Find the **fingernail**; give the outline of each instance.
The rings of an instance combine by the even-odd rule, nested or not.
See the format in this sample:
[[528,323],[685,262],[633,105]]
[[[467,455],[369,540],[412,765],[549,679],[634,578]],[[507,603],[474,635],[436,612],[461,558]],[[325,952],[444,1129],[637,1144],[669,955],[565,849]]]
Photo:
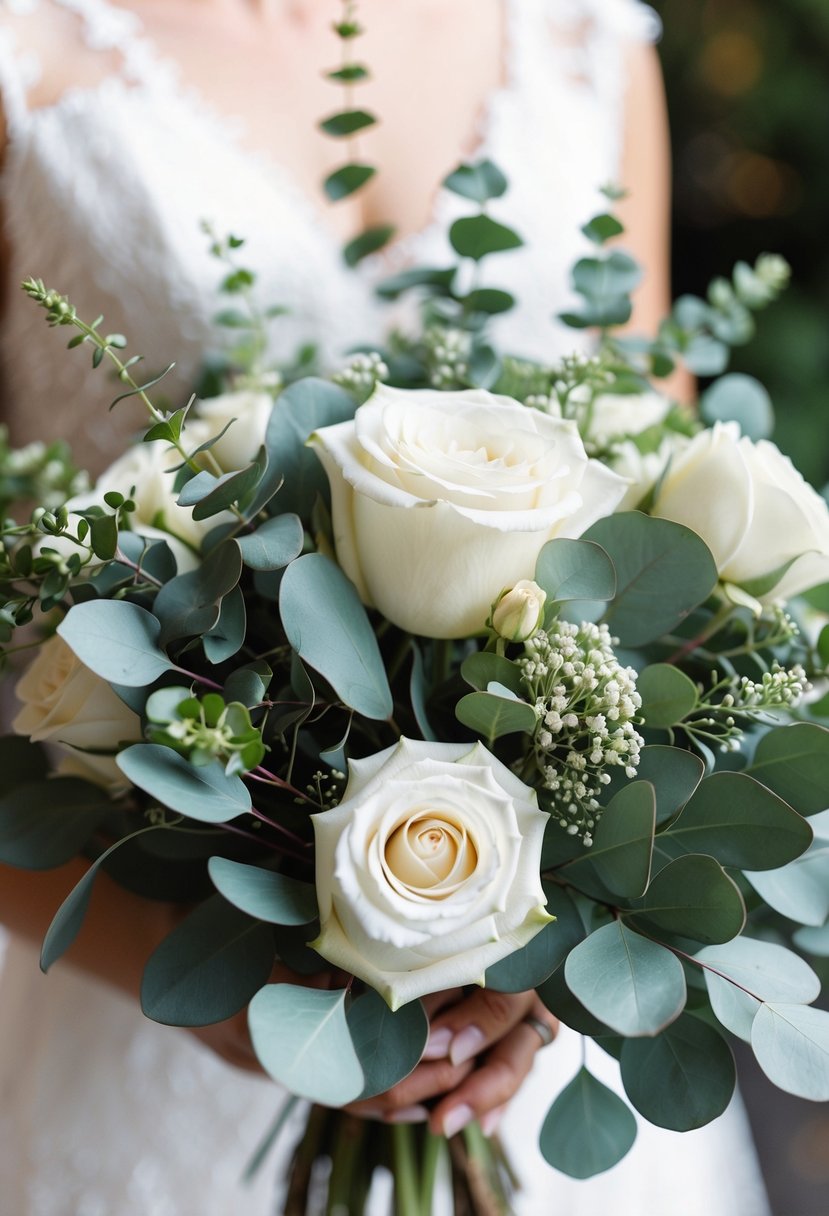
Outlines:
[[395,1124],[400,1123],[412,1123],[425,1122],[429,1117],[429,1112],[425,1106],[419,1105],[413,1105],[409,1107],[402,1108],[391,1113],[386,1116],[386,1122]]
[[467,1061],[479,1053],[485,1042],[485,1034],[476,1026],[472,1025],[466,1027],[455,1035],[449,1048],[449,1057],[453,1065],[458,1065]]
[[482,1132],[487,1137],[492,1136],[497,1129],[507,1108],[506,1103],[485,1113],[479,1120]]
[[447,1027],[441,1027],[431,1032],[422,1056],[423,1059],[429,1060],[443,1058],[447,1055],[450,1043],[452,1039],[452,1031]]
[[467,1104],[462,1104],[450,1110],[443,1120],[443,1133],[446,1138],[450,1138],[456,1134],[471,1122],[474,1117],[474,1111]]

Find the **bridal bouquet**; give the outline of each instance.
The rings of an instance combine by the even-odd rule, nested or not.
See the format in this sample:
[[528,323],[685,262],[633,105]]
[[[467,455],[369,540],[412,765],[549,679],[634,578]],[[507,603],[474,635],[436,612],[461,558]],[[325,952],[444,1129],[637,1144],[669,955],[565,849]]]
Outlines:
[[[118,336],[80,318],[68,298],[32,279],[24,289],[94,362],[114,365],[124,393],[149,411],[149,430],[94,483],[60,503],[45,497],[42,454],[0,452],[1,496],[42,502],[27,520],[5,518],[0,563],[0,638],[10,654],[17,626],[41,627],[17,689],[16,735],[0,741],[0,860],[18,867],[50,868],[82,852],[90,868],[59,910],[42,947],[46,970],[75,940],[99,870],[148,897],[180,901],[188,910],[146,966],[141,999],[146,1016],[177,1026],[209,1025],[248,1007],[252,1041],[263,1068],[295,1095],[333,1108],[387,1090],[416,1066],[429,1034],[422,996],[473,983],[509,992],[535,988],[552,1013],[619,1059],[629,1105],[660,1127],[695,1129],[723,1112],[736,1085],[729,1036],[749,1041],[764,1072],[782,1089],[816,1101],[829,1099],[829,1016],[813,1007],[821,983],[799,952],[829,955],[829,697],[824,696],[829,628],[816,623],[829,579],[829,511],[770,440],[771,404],[755,380],[725,373],[729,347],[750,337],[753,314],[783,289],[788,269],[771,255],[713,284],[707,299],[681,298],[654,340],[621,337],[640,268],[612,242],[622,230],[610,207],[584,227],[595,248],[572,271],[581,307],[563,319],[600,335],[595,354],[547,366],[512,358],[489,340],[490,318],[514,305],[507,292],[467,282],[465,270],[521,241],[485,209],[507,184],[491,162],[462,165],[444,184],[479,208],[451,228],[457,266],[410,269],[381,285],[386,299],[417,293],[423,324],[358,353],[330,379],[267,366],[260,315],[243,310],[256,275],[235,262],[241,240],[212,237],[233,305],[219,318],[241,339],[209,396],[172,411],[158,405]],[[583,1068],[551,1099],[540,1146],[551,1166],[583,1179],[624,1157],[637,1133],[631,1108]],[[695,414],[672,405],[653,385],[679,362],[714,380]],[[340,1142],[331,1183],[358,1212],[368,1183]],[[429,1185],[399,1170],[398,1211],[429,1211]],[[77,488],[77,475],[58,451],[49,484]],[[312,1155],[331,1136],[322,1114],[308,1125]],[[277,959],[309,982],[271,983]],[[408,1129],[395,1129],[399,1151],[413,1151]],[[442,1149],[427,1141],[424,1178]]]

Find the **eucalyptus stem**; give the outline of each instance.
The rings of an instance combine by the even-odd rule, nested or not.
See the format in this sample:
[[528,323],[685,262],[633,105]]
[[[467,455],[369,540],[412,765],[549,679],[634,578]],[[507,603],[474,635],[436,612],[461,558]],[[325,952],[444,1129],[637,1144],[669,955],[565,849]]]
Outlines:
[[676,664],[699,647],[716,635],[725,625],[732,616],[735,610],[735,605],[728,603],[718,610],[704,628],[694,637],[686,642],[671,654],[664,662],[670,664]]
[[392,1135],[394,1170],[395,1204],[395,1216],[423,1216],[417,1182],[417,1167],[416,1163],[413,1125],[401,1123],[392,1125]]

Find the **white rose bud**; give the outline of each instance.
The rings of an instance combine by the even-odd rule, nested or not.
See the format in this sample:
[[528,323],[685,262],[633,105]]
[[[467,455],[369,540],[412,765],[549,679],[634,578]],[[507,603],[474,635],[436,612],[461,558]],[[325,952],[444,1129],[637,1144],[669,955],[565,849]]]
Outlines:
[[538,808],[536,795],[481,744],[441,744],[403,739],[383,752],[351,763],[347,789],[339,807],[312,816],[316,841],[316,882],[322,932],[312,946],[330,963],[358,976],[379,991],[393,1010],[421,996],[468,983],[483,983],[487,968],[527,944],[551,918],[547,912],[539,874],[543,836],[548,816]]
[[407,632],[434,638],[455,638],[478,633],[502,587],[515,584],[532,570],[543,544],[555,537],[578,537],[596,520],[612,513],[625,492],[626,482],[597,461],[588,459],[575,422],[550,417],[508,398],[477,390],[459,392],[403,391],[379,384],[371,398],[356,411],[355,419],[318,430],[309,440],[323,463],[331,484],[333,528],[338,561],[364,601]]
[[210,450],[223,471],[232,471],[243,468],[253,460],[263,443],[274,400],[270,393],[259,391],[241,390],[198,401],[198,418],[209,424],[211,435],[222,435]]
[[501,637],[510,642],[522,642],[528,640],[536,632],[543,622],[546,593],[538,584],[531,580],[520,580],[514,587],[503,592],[493,609],[491,621],[493,630]]
[[66,752],[59,771],[82,777],[116,792],[125,788],[125,778],[116,765],[114,752],[121,744],[140,741],[142,736],[140,718],[123,703],[106,682],[83,665],[63,639],[56,635],[45,642],[16,685],[15,695],[24,704],[12,723],[14,731],[36,742],[50,742],[58,745]]

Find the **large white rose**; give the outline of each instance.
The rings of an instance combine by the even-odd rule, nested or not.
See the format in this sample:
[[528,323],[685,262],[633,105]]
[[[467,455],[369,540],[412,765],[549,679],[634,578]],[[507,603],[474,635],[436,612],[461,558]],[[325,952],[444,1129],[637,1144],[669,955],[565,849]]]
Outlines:
[[219,435],[224,428],[228,428],[210,450],[224,472],[240,469],[252,461],[263,443],[268,422],[274,403],[272,395],[265,391],[239,390],[199,401],[197,408],[198,418],[208,424],[211,435]]
[[547,814],[538,809],[536,795],[481,744],[439,744],[402,739],[398,744],[365,759],[352,762],[343,802],[332,810],[312,816],[316,840],[316,881],[322,932],[313,947],[329,962],[358,976],[380,992],[393,1010],[423,995],[466,983],[483,983],[487,968],[526,944],[549,920],[538,873]]
[[737,423],[719,423],[696,436],[681,454],[675,456],[658,491],[651,513],[686,525],[699,534],[711,550],[722,580],[739,585],[763,578],[793,562],[769,591],[756,597],[762,601],[787,598],[829,580],[829,510],[823,500],[772,442],[742,438]]
[[613,511],[625,491],[625,481],[586,455],[576,425],[480,390],[459,392],[401,391],[381,385],[350,421],[319,430],[310,438],[331,482],[334,535],[338,561],[366,604],[377,607],[390,621],[413,633],[438,638],[460,637],[481,631],[499,591],[533,575],[539,549],[553,537],[578,537],[591,523]]
[[15,694],[23,704],[12,724],[14,730],[36,742],[50,742],[59,745],[67,752],[59,771],[84,777],[113,791],[124,788],[125,780],[112,755],[92,753],[114,751],[121,744],[140,741],[142,736],[140,718],[123,703],[106,682],[83,665],[63,639],[56,635],[45,642],[16,685]]
[[654,391],[640,394],[599,394],[592,402],[589,412],[589,438],[598,445],[605,446],[625,436],[638,434],[664,420],[671,408],[671,402]]

